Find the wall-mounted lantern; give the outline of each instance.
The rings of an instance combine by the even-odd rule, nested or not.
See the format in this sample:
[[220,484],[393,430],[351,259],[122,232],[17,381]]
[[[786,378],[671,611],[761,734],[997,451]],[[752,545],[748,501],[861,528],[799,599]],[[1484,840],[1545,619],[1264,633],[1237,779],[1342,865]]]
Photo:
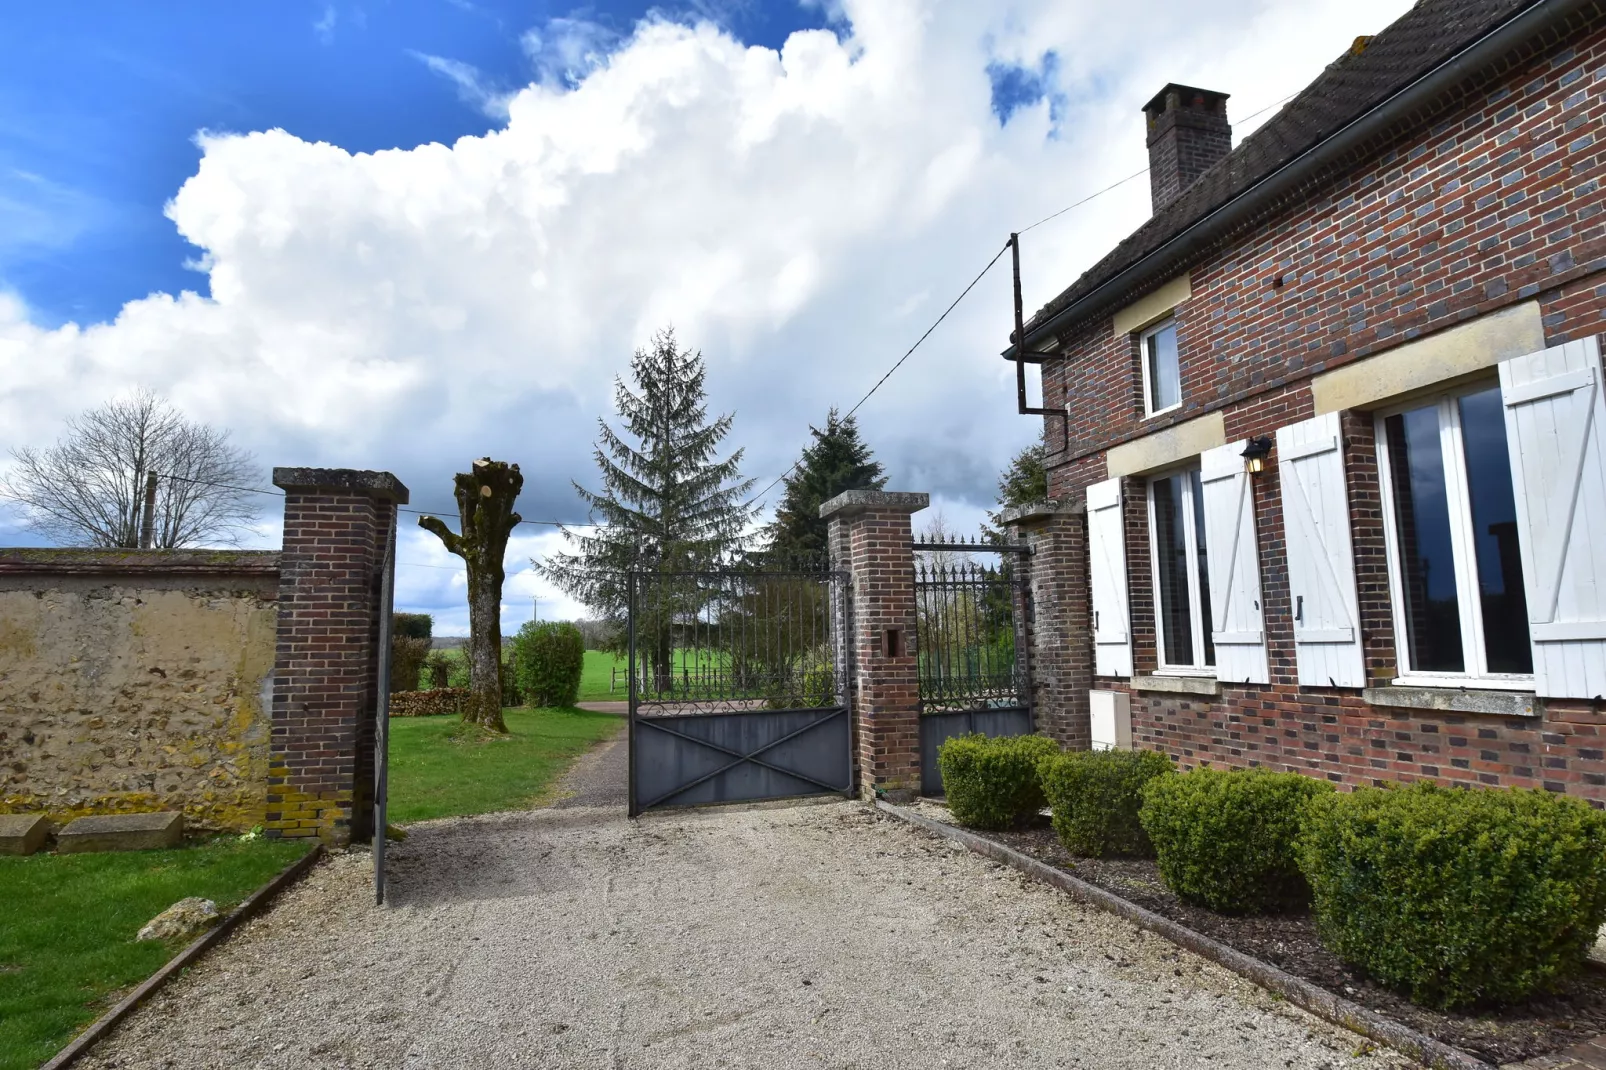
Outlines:
[[1245,461],[1246,471],[1251,475],[1259,475],[1264,471],[1266,458],[1272,450],[1273,440],[1268,436],[1260,436],[1248,439],[1242,454]]

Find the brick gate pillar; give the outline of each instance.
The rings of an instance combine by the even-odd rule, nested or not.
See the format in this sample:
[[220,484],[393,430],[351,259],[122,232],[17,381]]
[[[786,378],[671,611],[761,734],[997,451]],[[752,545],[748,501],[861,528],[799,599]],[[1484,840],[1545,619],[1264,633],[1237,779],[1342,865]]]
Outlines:
[[1032,551],[1021,560],[1029,578],[1030,608],[1027,623],[1031,693],[1037,732],[1055,739],[1069,749],[1089,749],[1091,738],[1088,694],[1093,682],[1093,651],[1090,632],[1088,573],[1084,505],[1060,506],[1053,502],[1006,509],[1001,518]]
[[847,657],[847,673],[858,790],[867,799],[880,792],[901,800],[912,798],[920,786],[919,720],[919,687],[914,646],[916,620],[911,515],[929,505],[928,494],[856,490],[842,493],[821,506],[820,515],[830,521],[829,539],[833,568],[848,573],[851,620]]
[[408,489],[389,473],[338,469],[274,468],[273,483],[285,491],[277,644],[272,703],[272,739],[266,832],[277,837],[317,837],[333,845],[371,838],[381,595],[386,552],[394,533],[397,506],[409,502]]

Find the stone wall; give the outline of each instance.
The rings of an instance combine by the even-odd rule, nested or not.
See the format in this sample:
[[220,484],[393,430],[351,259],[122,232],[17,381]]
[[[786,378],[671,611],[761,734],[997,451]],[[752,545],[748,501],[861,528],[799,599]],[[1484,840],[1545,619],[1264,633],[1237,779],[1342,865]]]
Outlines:
[[245,830],[264,822],[270,740],[270,703],[276,639],[279,555],[273,552],[0,549],[0,812],[43,811],[56,821],[91,812],[182,810],[193,827]]

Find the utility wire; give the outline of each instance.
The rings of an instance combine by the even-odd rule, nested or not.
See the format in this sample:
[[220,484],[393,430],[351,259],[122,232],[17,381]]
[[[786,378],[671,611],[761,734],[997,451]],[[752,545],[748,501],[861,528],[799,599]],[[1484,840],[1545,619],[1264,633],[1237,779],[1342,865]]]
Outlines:
[[[936,329],[992,268],[1010,247],[1007,241],[989,262],[914,343],[848,412],[844,419],[851,418],[866,401],[884,384]],[[801,457],[784,472],[744,504],[744,510],[749,508],[801,465]]]
[[[914,344],[848,412],[846,417],[851,417],[892,375],[943,321],[995,264],[1010,246],[1006,244]],[[1037,221],[1017,233],[1023,234],[1148,173],[1150,169],[1146,167],[1111,184]],[[745,504],[744,509],[749,508],[799,467],[802,457]],[[1295,96],[1297,91],[1239,119],[1240,124],[1280,106]]]
[[[259,488],[243,487],[169,474],[160,474],[162,478],[172,479],[190,483],[241,492],[283,497],[285,492],[277,490],[268,490]],[[422,510],[405,507],[397,507],[397,512],[417,515],[450,516],[457,510]],[[535,520],[521,519],[518,523],[536,526],[547,526],[560,527],[565,526],[564,522],[549,520]]]

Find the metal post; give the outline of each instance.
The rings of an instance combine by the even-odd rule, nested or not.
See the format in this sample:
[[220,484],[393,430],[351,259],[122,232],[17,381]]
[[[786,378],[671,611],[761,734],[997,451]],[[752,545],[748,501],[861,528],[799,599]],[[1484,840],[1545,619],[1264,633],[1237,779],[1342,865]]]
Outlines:
[[391,641],[393,606],[394,555],[397,511],[392,507],[383,568],[380,604],[378,670],[375,735],[374,835],[372,852],[374,861],[376,905],[384,905],[386,890],[385,873],[388,818],[388,707],[390,693]]
[[636,753],[638,685],[636,675],[636,657],[637,573],[633,570],[628,573],[627,612],[628,720],[627,741],[628,775],[628,817],[633,818],[639,815],[636,787]]
[[147,473],[138,548],[145,549],[152,548],[154,537],[154,516],[159,474],[153,470]]

